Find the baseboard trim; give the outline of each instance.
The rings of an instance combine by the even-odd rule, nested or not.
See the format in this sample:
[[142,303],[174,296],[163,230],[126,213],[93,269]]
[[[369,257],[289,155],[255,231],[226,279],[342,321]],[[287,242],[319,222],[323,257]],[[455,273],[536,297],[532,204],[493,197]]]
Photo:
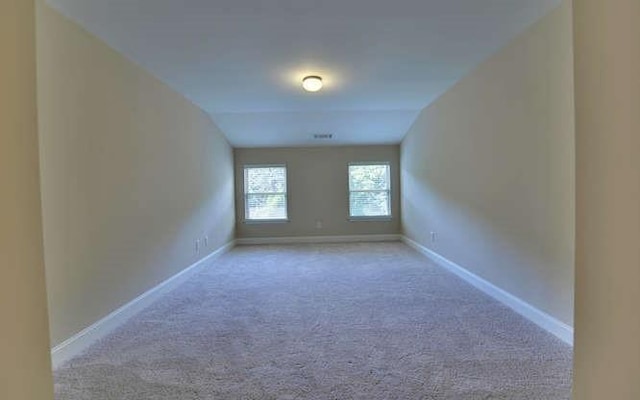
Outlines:
[[253,238],[242,238],[236,239],[237,245],[255,245],[278,244],[302,244],[325,243],[344,243],[367,242],[380,242],[401,241],[401,235],[397,234],[372,234],[368,235],[357,235],[335,236],[311,236],[289,237],[275,237]]
[[198,272],[209,262],[229,251],[235,246],[235,241],[231,241],[197,262],[159,284],[111,313],[53,348],[51,352],[52,365],[54,369],[60,366],[69,360],[79,355],[91,345],[113,331],[139,312],[154,302],[160,297],[185,281]]
[[573,346],[573,328],[561,321],[502,289],[433,251],[425,247],[405,236],[402,236],[402,241],[419,252],[438,265],[453,273],[481,291],[504,304],[545,330],[554,335],[569,345]]

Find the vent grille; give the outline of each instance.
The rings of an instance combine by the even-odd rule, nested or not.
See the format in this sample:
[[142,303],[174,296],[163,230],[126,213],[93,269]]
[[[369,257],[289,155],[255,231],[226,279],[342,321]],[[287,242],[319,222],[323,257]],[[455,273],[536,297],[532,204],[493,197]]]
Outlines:
[[321,140],[326,140],[331,139],[333,138],[333,134],[315,134],[313,135],[314,139]]

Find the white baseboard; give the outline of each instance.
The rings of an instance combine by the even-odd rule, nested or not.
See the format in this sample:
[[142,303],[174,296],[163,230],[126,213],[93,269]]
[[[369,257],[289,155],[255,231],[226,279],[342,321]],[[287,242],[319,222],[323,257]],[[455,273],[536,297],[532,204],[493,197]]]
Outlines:
[[54,347],[51,352],[52,364],[54,369],[71,359],[80,354],[95,342],[109,334],[139,312],[154,302],[164,294],[172,290],[198,272],[209,262],[229,251],[235,246],[235,240],[221,247],[197,262],[134,299],[60,344]]
[[289,237],[276,237],[254,238],[244,238],[236,239],[236,243],[239,245],[254,245],[277,244],[299,244],[322,243],[343,243],[366,242],[377,242],[400,241],[402,236],[398,234],[370,234],[368,235],[327,236],[311,236]]
[[500,288],[431,250],[404,236],[403,235],[402,241],[424,255],[435,263],[453,273],[481,291],[504,304],[542,328],[560,339],[569,345],[573,345],[573,328],[552,316],[538,309],[526,302]]

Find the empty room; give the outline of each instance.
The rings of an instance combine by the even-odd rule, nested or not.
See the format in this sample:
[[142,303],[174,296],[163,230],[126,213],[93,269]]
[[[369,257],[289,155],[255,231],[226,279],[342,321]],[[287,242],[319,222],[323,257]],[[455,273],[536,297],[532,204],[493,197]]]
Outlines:
[[242,400],[523,399],[640,399],[640,320],[636,311],[640,290],[640,160],[640,79],[640,50],[634,40],[639,34],[640,3],[629,0],[324,0],[25,0],[9,0],[0,6],[0,77],[1,287],[3,332],[0,362],[0,398],[15,400],[200,399]]

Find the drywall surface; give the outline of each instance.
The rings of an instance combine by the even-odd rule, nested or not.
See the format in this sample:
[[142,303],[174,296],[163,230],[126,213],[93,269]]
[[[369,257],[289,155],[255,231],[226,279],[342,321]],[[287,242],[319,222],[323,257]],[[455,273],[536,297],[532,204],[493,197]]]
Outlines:
[[0,384],[0,398],[16,400],[45,400],[53,398],[53,385],[51,375],[43,251],[38,159],[37,115],[36,106],[36,71],[34,5],[33,0],[9,0],[0,3],[0,228]]
[[[570,3],[565,4],[544,18],[475,70],[422,112],[402,143],[401,150],[402,202],[402,222],[406,236],[567,324],[573,324],[574,216],[574,133],[571,15]],[[437,236],[433,242],[431,232]]]
[[[40,5],[37,13],[39,110],[45,256],[50,313],[52,343],[56,345],[234,238],[233,152],[225,138],[206,114],[162,83],[47,6]],[[195,239],[200,239],[200,253],[195,252]]]
[[576,156],[577,160],[576,191],[576,307],[574,400],[619,399],[640,399],[640,254],[640,77],[640,46],[638,40],[640,36],[640,3],[636,0],[619,1],[580,0],[574,2],[576,102]]
[[[358,146],[336,147],[235,149],[236,183],[237,232],[238,238],[306,236],[381,234],[400,234],[399,183],[399,145],[389,146]],[[288,175],[288,209],[289,223],[267,223],[261,224],[245,223],[244,219],[243,166],[253,164],[286,164]],[[389,162],[391,169],[391,208],[392,218],[387,221],[349,221],[349,199],[348,166],[350,162]],[[321,222],[322,228],[317,228],[317,221]]]

